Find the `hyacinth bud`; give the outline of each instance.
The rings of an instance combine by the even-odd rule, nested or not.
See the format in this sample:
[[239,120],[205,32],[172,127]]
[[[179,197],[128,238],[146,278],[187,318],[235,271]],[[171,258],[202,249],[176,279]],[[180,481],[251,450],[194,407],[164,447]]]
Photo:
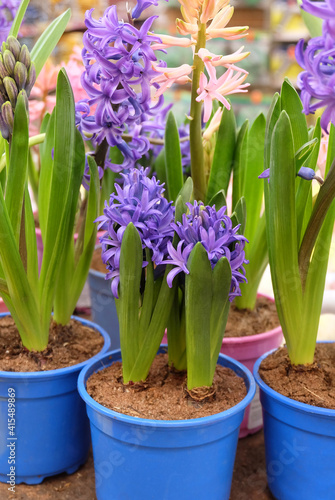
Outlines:
[[15,65],[16,61],[14,56],[12,52],[8,50],[5,50],[3,53],[3,59],[5,68],[8,76],[13,76],[14,72]]
[[28,71],[27,80],[25,85],[25,89],[27,93],[28,97],[35,83],[36,79],[36,71],[34,63],[31,63],[30,67]]
[[15,37],[11,36],[10,35],[7,39],[7,47],[10,52],[14,55],[15,59],[15,60],[19,60],[19,58],[21,50],[21,45]]
[[26,66],[18,60],[15,65],[14,72],[14,78],[17,85],[19,89],[24,89],[27,81],[28,72]]
[[11,104],[14,109],[16,104],[18,93],[18,89],[16,83],[14,79],[10,77],[5,77],[3,81],[4,86],[8,97]]
[[4,139],[8,140],[9,138],[10,133],[8,125],[5,122],[2,116],[2,113],[0,113],[0,130],[1,134]]
[[10,135],[11,135],[13,131],[14,121],[14,115],[13,110],[11,104],[7,101],[2,105],[1,110],[1,114],[4,122],[8,128]]
[[28,69],[31,64],[31,59],[29,51],[26,45],[22,45],[21,50],[18,59],[21,63],[22,62]]
[[6,75],[7,77],[7,72],[5,67],[4,64],[3,58],[1,52],[0,55],[0,76],[2,80]]

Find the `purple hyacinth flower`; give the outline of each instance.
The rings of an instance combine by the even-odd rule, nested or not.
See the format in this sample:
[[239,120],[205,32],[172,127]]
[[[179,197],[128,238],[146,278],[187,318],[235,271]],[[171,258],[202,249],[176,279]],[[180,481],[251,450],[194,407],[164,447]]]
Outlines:
[[326,132],[330,121],[335,122],[335,52],[334,39],[328,36],[312,38],[305,46],[304,40],[300,40],[297,45],[295,51],[297,62],[305,71],[301,72],[298,77],[298,86],[301,90],[301,98],[303,105],[303,111],[305,114],[314,113],[317,109],[325,107],[324,111],[321,118],[321,126]]
[[[86,13],[85,20],[87,30],[83,36],[84,48],[82,54],[85,70],[82,76],[82,85],[89,98],[76,104],[76,117],[77,125],[84,138],[89,139],[97,146],[106,140],[110,147],[116,146],[124,158],[120,166],[107,161],[104,168],[111,168],[116,172],[136,166],[137,162],[148,153],[150,146],[147,131],[147,124],[159,114],[164,102],[162,95],[156,103],[151,100],[151,86],[150,82],[156,73],[152,68],[152,63],[158,61],[151,47],[153,43],[161,42],[159,38],[151,33],[152,24],[157,16],[151,16],[138,28],[131,24],[119,20],[115,5],[108,7],[99,21],[92,17],[93,9]],[[123,139],[124,133],[129,136],[127,142]],[[164,66],[167,64],[161,61],[159,65]],[[154,84],[157,89],[159,84]]]
[[141,18],[140,17],[143,12],[143,11],[152,6],[157,6],[158,4],[158,0],[137,0],[137,4],[136,5],[132,11],[132,18],[135,19]]
[[240,284],[246,281],[245,272],[243,265],[249,263],[245,258],[244,249],[246,238],[238,233],[240,225],[233,227],[231,219],[226,213],[226,206],[216,211],[215,207],[205,206],[194,201],[193,205],[188,203],[188,213],[183,215],[182,222],[172,223],[172,227],[174,228],[180,239],[176,250],[171,244],[166,245],[169,257],[163,262],[175,266],[168,274],[167,281],[170,288],[173,280],[177,274],[181,273],[188,274],[187,261],[192,250],[197,243],[201,242],[207,252],[209,260],[213,269],[221,257],[226,257],[230,264],[232,272],[232,278],[229,299],[231,301],[237,296],[241,295]]
[[310,14],[320,18],[324,20],[323,27],[323,33],[328,32],[333,38],[335,35],[335,4],[334,0],[313,1],[307,0],[302,0],[300,7],[305,11]]
[[[111,288],[114,296],[118,299],[119,269],[121,246],[123,235],[128,224],[133,223],[140,235],[143,251],[146,247],[151,250],[152,260],[156,266],[160,265],[167,256],[167,244],[172,241],[174,232],[171,223],[174,218],[174,207],[163,197],[164,189],[163,185],[153,177],[147,177],[148,170],[131,168],[128,174],[121,174],[123,179],[123,186],[115,185],[116,193],[111,195],[109,203],[105,202],[104,214],[96,219],[99,224],[98,229],[102,228],[106,231],[100,239],[102,246],[102,260],[106,264],[108,271],[106,278],[112,280]],[[145,267],[147,262],[142,263]]]

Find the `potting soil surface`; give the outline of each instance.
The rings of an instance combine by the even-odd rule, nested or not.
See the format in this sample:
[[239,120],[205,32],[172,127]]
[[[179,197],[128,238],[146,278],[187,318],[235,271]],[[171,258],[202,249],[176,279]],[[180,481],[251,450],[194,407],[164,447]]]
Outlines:
[[[0,482],[0,500],[96,500],[94,480],[94,473],[92,453],[90,453],[88,461],[75,473],[69,476],[65,473],[45,480],[39,485],[30,486],[23,484],[15,486],[15,493],[8,492],[8,485]],[[230,500],[274,500],[267,486],[265,467],[264,444],[263,431],[260,431],[256,434],[239,440],[238,445],[231,492]],[[111,500],[124,500],[115,498],[111,497]],[[208,500],[202,498],[191,500]],[[175,498],[175,500],[184,500]]]
[[289,360],[286,347],[281,348],[270,355],[263,360],[260,366],[259,372],[264,382],[276,391],[285,396],[303,403],[324,408],[335,409],[335,343],[325,343],[323,344],[317,344],[314,359],[314,363],[306,366],[298,365],[293,367]]
[[95,355],[102,349],[104,342],[103,337],[95,330],[86,326],[75,320],[71,319],[68,325],[64,326],[52,322],[50,326],[49,335],[49,343],[46,349],[41,352],[28,351],[22,344],[18,331],[13,320],[10,316],[5,316],[0,319],[0,370],[16,372],[30,372],[50,370],[71,366],[83,362]]

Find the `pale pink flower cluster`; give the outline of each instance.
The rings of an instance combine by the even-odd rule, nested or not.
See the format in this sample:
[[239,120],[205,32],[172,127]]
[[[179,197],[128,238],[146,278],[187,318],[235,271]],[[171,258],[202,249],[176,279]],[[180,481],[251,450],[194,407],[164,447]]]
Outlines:
[[56,96],[55,94],[58,74],[61,67],[64,67],[68,75],[73,90],[75,101],[87,98],[87,94],[81,85],[81,76],[83,72],[83,66],[80,47],[75,47],[67,63],[56,65],[49,60],[45,64],[38,77],[30,95],[29,103],[30,125],[30,135],[35,135],[39,133],[42,121],[46,113],[51,114],[56,103]]
[[[151,48],[158,50],[176,46],[183,47],[191,47],[194,53],[197,46],[200,29],[205,29],[206,41],[215,38],[222,38],[227,40],[238,39],[246,36],[248,27],[226,27],[231,19],[234,11],[233,7],[229,5],[229,0],[179,0],[184,20],[177,19],[177,29],[182,36],[190,36],[190,38],[176,37],[165,35],[158,35],[163,43],[155,44]],[[208,51],[205,47],[201,47],[196,54],[203,61],[206,71],[201,73],[199,86],[197,90],[198,96],[196,100],[204,103],[204,121],[207,122],[211,116],[213,99],[218,100],[229,110],[230,105],[225,96],[235,93],[246,92],[249,84],[244,82],[249,73],[235,65],[250,54],[243,51],[243,47],[231,55],[217,55]],[[186,64],[176,68],[162,68],[155,64],[154,69],[160,74],[151,81],[160,84],[160,88],[156,92],[157,97],[174,83],[184,84],[191,81],[191,73],[196,67]],[[217,78],[215,69],[220,66],[227,69],[221,77]]]

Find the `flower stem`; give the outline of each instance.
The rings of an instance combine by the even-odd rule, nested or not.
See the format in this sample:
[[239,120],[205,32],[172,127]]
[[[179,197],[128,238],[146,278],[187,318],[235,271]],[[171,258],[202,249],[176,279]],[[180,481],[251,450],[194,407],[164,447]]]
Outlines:
[[[29,138],[29,147],[30,147],[43,143],[45,139],[45,133],[41,134],[39,134],[35,136]],[[0,174],[6,165],[6,154],[4,153],[1,158],[0,163]]]
[[201,117],[202,107],[202,103],[196,101],[198,87],[199,89],[200,75],[204,68],[204,64],[198,55],[198,51],[206,46],[206,24],[199,23],[198,39],[196,45],[193,66],[194,66],[192,82],[191,104],[190,117],[191,115],[190,126],[190,142],[191,164],[191,171],[194,187],[194,197],[198,200],[204,200],[206,192],[206,181],[204,167],[204,159],[202,137]]
[[327,177],[321,187],[312,212],[299,252],[299,266],[302,284],[303,288],[304,288],[306,282],[309,265],[314,246],[329,208],[335,197],[335,159],[331,166]]

